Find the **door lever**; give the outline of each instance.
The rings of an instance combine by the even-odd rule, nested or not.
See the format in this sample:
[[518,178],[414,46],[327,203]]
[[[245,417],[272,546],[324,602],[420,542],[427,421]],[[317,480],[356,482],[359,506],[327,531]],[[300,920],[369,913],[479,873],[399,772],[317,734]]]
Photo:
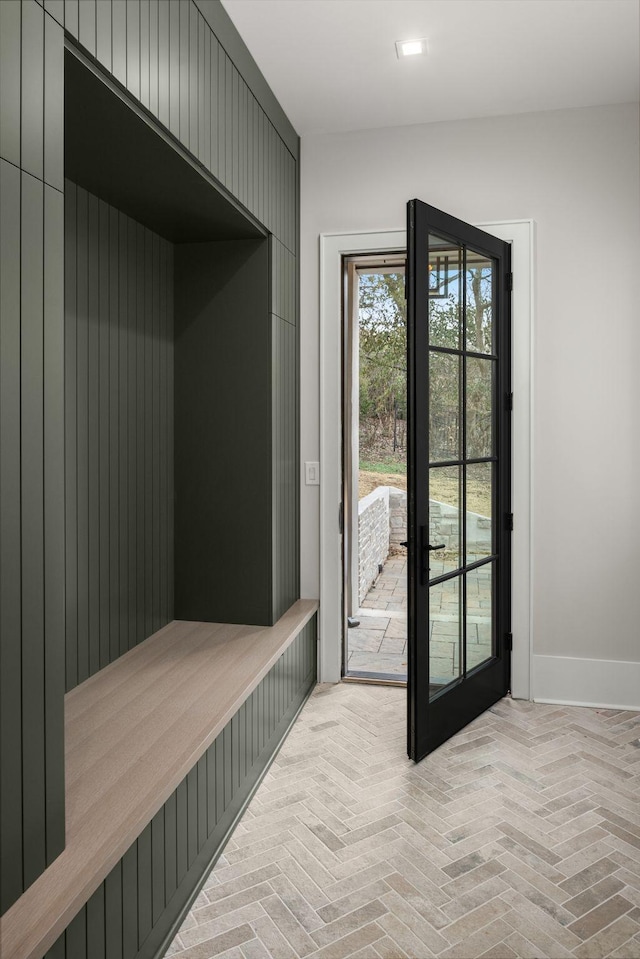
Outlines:
[[428,550],[431,551],[439,550],[444,549],[446,548],[446,544],[434,545],[429,544],[428,546]]

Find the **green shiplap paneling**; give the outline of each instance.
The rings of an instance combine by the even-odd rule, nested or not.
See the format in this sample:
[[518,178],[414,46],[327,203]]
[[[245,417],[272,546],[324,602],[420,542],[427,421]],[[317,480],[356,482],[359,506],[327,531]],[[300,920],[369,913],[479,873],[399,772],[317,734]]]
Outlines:
[[108,304],[109,314],[107,328],[108,339],[107,384],[108,394],[105,404],[108,408],[108,435],[106,453],[109,493],[106,514],[108,518],[109,536],[108,571],[109,582],[108,595],[109,602],[108,661],[112,661],[120,655],[120,588],[121,572],[119,568],[120,554],[120,459],[121,455],[119,410],[120,400],[120,329],[119,306],[119,212],[113,207],[108,207],[108,236],[109,252],[107,260],[108,268],[105,272],[105,281],[108,285]]
[[91,955],[93,959],[106,959],[106,943],[105,886],[103,882],[91,897],[86,906],[86,949],[87,955]]
[[96,24],[96,59],[105,67],[108,72],[113,72],[112,48],[112,5],[111,0],[96,0],[96,10],[95,14]]
[[186,863],[188,869],[192,866],[198,852],[198,767],[196,764],[187,776],[187,858]]
[[295,282],[296,270],[296,257],[286,246],[273,237],[272,242],[272,313],[296,326]]
[[43,454],[44,432],[44,292],[43,288],[44,270],[44,183],[25,173],[21,174],[21,348],[20,353],[21,457],[22,607],[22,738],[23,760],[23,864],[25,886],[30,885],[46,866],[46,820],[45,675],[44,594],[44,462]]
[[21,153],[20,164],[22,169],[41,181],[44,173],[44,37],[44,26],[45,14],[43,8],[33,0],[24,0],[22,7],[21,46]]
[[169,75],[168,79],[169,89],[168,120],[168,128],[175,137],[180,139],[180,9],[179,5],[168,0],[168,9],[169,28],[168,32],[169,54]]
[[[59,25],[64,26],[64,0],[44,0],[44,9]],[[102,0],[102,2],[110,2],[110,0]]]
[[[113,75],[121,84],[126,85],[127,79],[127,0],[112,0],[111,9],[111,41],[112,71]],[[99,40],[98,49],[102,49],[103,40]],[[108,30],[108,24],[105,23],[104,28]]]
[[170,49],[169,36],[169,0],[158,0],[158,98],[156,115],[163,126],[170,129],[169,116],[169,97],[170,81],[169,70],[170,64],[169,53]]
[[173,617],[168,573],[173,534],[166,526],[172,519],[167,476],[173,468],[168,441],[160,442],[160,420],[167,430],[172,361],[171,244],[67,180],[65,243],[67,284],[66,301],[66,387],[67,671],[66,684],[68,690],[144,639]]
[[191,3],[179,3],[179,35],[178,39],[179,49],[179,121],[178,134],[180,142],[188,149],[190,149],[190,88],[190,13]]
[[[78,38],[79,20],[79,0],[64,0],[64,29],[73,37]],[[123,4],[126,3],[126,0],[112,0],[114,6],[119,2]]]
[[175,790],[164,805],[164,874],[165,904],[169,903],[177,888],[177,793]]
[[[62,190],[63,29],[131,91],[279,240],[266,328],[285,378],[268,392],[273,409],[271,432],[279,439],[270,474],[273,615],[287,607],[297,575],[297,552],[286,554],[297,509],[297,490],[289,484],[288,461],[293,411],[284,411],[287,396],[297,402],[297,372],[291,372],[291,334],[273,336],[274,325],[295,324],[297,279],[292,257],[297,253],[297,138],[272,99],[219,3],[178,0],[23,0],[2,0],[0,7],[0,153],[4,191],[20,165],[33,181],[4,201],[0,236],[6,263],[11,263],[11,247],[34,237],[35,271],[43,270],[34,290],[24,286],[34,269],[32,250],[23,272],[26,327],[17,326],[24,343],[23,415],[30,424],[41,397],[39,425],[26,437],[27,425],[18,424],[25,457],[19,486],[27,504],[40,497],[40,505],[27,519],[11,558],[18,556],[26,618],[12,646],[3,624],[15,614],[15,603],[2,603],[4,675],[2,712],[28,716],[20,762],[29,789],[24,822],[17,823],[18,843],[3,845],[0,908],[4,908],[42,866],[42,817],[47,817],[45,863],[60,841],[62,826],[58,796],[62,774],[58,693],[60,600],[64,589],[67,687],[72,687],[173,616],[173,481],[172,250],[159,241],[159,282],[153,264],[151,325],[152,355],[139,342],[148,338],[147,313],[141,327],[140,300],[148,302],[147,280],[138,271],[138,234],[112,209],[104,221],[86,195],[67,184],[66,219],[77,227],[77,242],[65,237],[64,397],[67,423],[64,433],[65,563],[55,563],[60,550],[59,511],[55,506],[62,482],[61,425],[56,419],[61,319],[55,320],[62,276],[61,245],[51,246],[61,200],[50,192]],[[3,509],[10,500],[12,463],[3,453],[14,441],[15,417],[2,413]],[[16,565],[2,567],[2,595],[15,590]],[[37,350],[43,355],[42,382],[33,389]],[[3,365],[12,340],[4,335],[17,314],[3,323]],[[16,536],[9,519],[3,525],[3,547]],[[93,223],[97,222],[97,251],[108,245],[108,267],[96,252]],[[20,229],[20,215],[5,215],[13,201],[26,212]],[[7,303],[20,270],[2,288]],[[3,396],[15,386],[14,377],[3,375]],[[13,754],[3,749],[3,783]],[[26,856],[6,855],[6,848],[23,848]],[[20,663],[29,661],[28,676],[22,676]],[[220,23],[219,37],[211,33],[210,24]],[[45,333],[31,336],[40,321]],[[29,507],[19,502],[18,515]]]
[[140,22],[139,30],[140,64],[140,91],[139,98],[141,103],[148,109],[150,101],[150,17],[149,0],[140,0],[139,16]]
[[[75,469],[76,474],[77,610],[77,682],[83,682],[89,675],[89,482],[88,438],[89,424],[88,411],[89,396],[88,369],[89,363],[88,340],[89,278],[88,241],[89,198],[87,192],[78,189],[76,193],[76,321],[75,325],[76,345],[76,392],[75,425],[65,410],[66,433],[76,430],[76,463],[68,465],[68,469]],[[67,508],[67,520],[71,513]],[[67,680],[67,689],[71,688]]]
[[21,439],[20,400],[20,235],[13,225],[20,220],[20,170],[7,161],[0,159],[0,285],[0,518],[2,533],[0,540],[0,635],[2,639],[2,669],[0,673],[0,814],[0,913],[23,892],[22,756],[21,752],[22,702],[21,609],[21,532],[20,523],[21,501],[20,453]]
[[[220,855],[234,825],[315,682],[315,658],[318,626],[314,615],[283,654],[119,862],[48,953],[45,959],[155,959],[162,956],[211,868]],[[101,933],[100,941],[91,930]],[[226,789],[225,802],[220,800]]]
[[92,675],[101,668],[99,639],[101,622],[100,609],[100,506],[101,494],[100,459],[100,442],[103,429],[100,420],[100,380],[99,347],[101,324],[99,308],[99,267],[100,263],[99,202],[98,198],[88,193],[87,226],[88,253],[87,258],[87,311],[85,321],[87,352],[87,362],[80,375],[87,378],[87,433],[79,437],[79,446],[86,448],[87,474],[86,478],[87,524],[88,629],[87,633],[88,651],[88,674]]
[[[66,682],[69,689],[78,683],[78,571],[77,484],[77,452],[76,429],[65,430],[65,494],[66,512],[65,521],[66,531],[65,554],[66,661]],[[77,413],[77,287],[76,280],[77,262],[76,214],[77,210],[77,191],[73,184],[67,182],[65,192],[65,323],[65,416],[69,422],[76,423]]]
[[198,81],[200,53],[199,49],[198,22],[199,14],[195,4],[185,5],[188,12],[188,147],[194,156],[199,157],[199,96]]
[[64,153],[64,128],[63,121],[64,99],[64,64],[63,31],[60,25],[50,16],[44,16],[44,75],[43,79],[44,145],[44,181],[59,191],[63,191],[64,181],[63,159]]
[[140,0],[127,0],[126,5],[126,87],[136,99],[140,99]]
[[18,167],[20,163],[21,83],[21,26],[22,12],[20,0],[7,0],[0,4],[0,157]]
[[148,0],[149,9],[149,109],[154,116],[158,116],[159,88],[159,0]]
[[[271,116],[267,115],[234,61],[242,62],[256,82],[255,63],[242,57],[236,44],[231,43],[224,13],[215,12],[210,3],[199,6],[189,0],[113,0],[109,13],[104,0],[77,0],[67,8],[68,31],[152,113],[221,183],[294,253],[295,238],[291,213],[298,148],[297,136],[273,102],[270,90],[258,82],[260,100],[268,104]],[[209,20],[218,20],[225,28],[226,44],[235,47],[232,55],[211,31]]]
[[297,154],[298,137],[261,73],[223,6],[219,0],[196,0],[196,4],[203,14],[212,30],[261,104],[261,108],[269,118],[290,151]]
[[72,921],[67,928],[65,935],[65,959],[84,959],[87,955],[87,907],[85,906]]
[[273,556],[272,566],[274,618],[279,618],[299,595],[298,513],[299,509],[298,470],[297,361],[297,328],[277,315],[272,315],[272,468]]
[[105,959],[123,959],[123,901],[122,860],[120,860],[112,870],[105,880],[104,884],[105,896]]
[[64,197],[59,191],[44,184],[44,249],[43,380],[44,602],[44,676],[45,730],[46,856],[48,864],[56,858],[64,846],[65,826],[64,798],[65,794],[64,767],[64,716],[63,699],[65,687],[65,578],[64,389]]
[[[123,959],[134,959],[138,951],[138,897],[139,893],[138,878],[138,844],[136,840],[122,858],[122,929]],[[139,877],[144,881],[144,874]]]
[[128,322],[128,220],[117,212],[117,259],[115,267],[118,287],[117,313],[118,352],[116,361],[118,409],[118,508],[119,520],[117,530],[118,538],[117,578],[114,584],[118,599],[119,615],[118,646],[121,655],[129,649],[129,606],[132,599],[128,586],[129,582],[129,448],[128,433],[129,411],[129,386],[128,367],[129,347]]
[[150,822],[137,839],[137,871],[138,875],[137,888],[138,910],[138,949],[143,944],[150,932],[153,924],[153,902],[152,898],[153,884],[152,841],[152,827]]
[[98,205],[98,249],[100,253],[98,261],[98,329],[97,333],[98,367],[98,465],[99,486],[97,527],[98,533],[98,626],[97,633],[100,669],[110,662],[111,591],[110,576],[111,551],[110,546],[110,509],[111,505],[110,484],[111,477],[110,456],[111,371],[110,366],[110,271],[112,251],[110,239],[110,208],[102,199]]
[[79,3],[78,36],[79,41],[94,57],[96,53],[96,1],[87,3],[82,0]]
[[167,901],[166,892],[165,869],[166,865],[165,842],[165,804],[152,820],[151,825],[152,892],[152,926],[157,923],[164,910]]

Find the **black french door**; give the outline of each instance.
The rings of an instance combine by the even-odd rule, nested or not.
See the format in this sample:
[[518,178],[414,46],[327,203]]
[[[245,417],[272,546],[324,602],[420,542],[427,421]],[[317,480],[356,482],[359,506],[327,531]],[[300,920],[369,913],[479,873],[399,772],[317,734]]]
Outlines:
[[510,245],[416,199],[408,202],[407,323],[409,436],[408,440],[409,536],[408,755],[417,762],[507,693],[510,687],[511,551],[511,438]]

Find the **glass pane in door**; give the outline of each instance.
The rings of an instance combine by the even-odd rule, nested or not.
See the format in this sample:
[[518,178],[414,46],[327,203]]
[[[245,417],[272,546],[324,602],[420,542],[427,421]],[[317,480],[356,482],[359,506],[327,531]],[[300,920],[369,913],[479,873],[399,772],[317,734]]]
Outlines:
[[428,288],[429,310],[429,340],[431,345],[455,349],[460,349],[462,310],[462,247],[442,237],[430,235],[429,239]]
[[489,258],[468,248],[466,252],[465,287],[465,331],[466,349],[471,352],[493,354],[494,326],[493,322],[494,262]]
[[465,399],[466,459],[473,459],[489,457],[493,455],[494,360],[467,356],[465,360]]
[[431,462],[443,462],[459,459],[461,442],[460,417],[460,381],[461,365],[459,356],[431,350],[429,356],[429,440]]
[[466,550],[466,563],[470,565],[484,558],[490,557],[494,551],[493,538],[493,462],[468,464],[465,469],[465,490],[466,512],[465,516]]
[[465,625],[466,669],[470,671],[494,656],[493,625],[493,563],[488,563],[471,571],[466,574],[466,606]]
[[461,677],[462,626],[460,578],[456,577],[430,587],[429,674],[429,697],[432,698],[440,693],[442,689]]
[[429,471],[429,544],[438,548],[429,551],[429,578],[433,579],[459,568],[461,564],[460,557],[462,527],[461,518],[461,471],[459,466],[452,467],[432,467]]

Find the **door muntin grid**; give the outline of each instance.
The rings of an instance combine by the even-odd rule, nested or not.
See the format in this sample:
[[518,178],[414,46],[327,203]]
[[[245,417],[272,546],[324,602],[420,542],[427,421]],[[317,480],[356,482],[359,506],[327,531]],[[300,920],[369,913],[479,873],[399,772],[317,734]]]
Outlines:
[[472,247],[435,234],[429,234],[428,268],[429,478],[428,502],[429,590],[429,700],[434,699],[493,659],[496,650],[495,619],[496,508],[495,500],[498,459],[496,452],[496,395],[498,350],[496,323],[497,260]]

